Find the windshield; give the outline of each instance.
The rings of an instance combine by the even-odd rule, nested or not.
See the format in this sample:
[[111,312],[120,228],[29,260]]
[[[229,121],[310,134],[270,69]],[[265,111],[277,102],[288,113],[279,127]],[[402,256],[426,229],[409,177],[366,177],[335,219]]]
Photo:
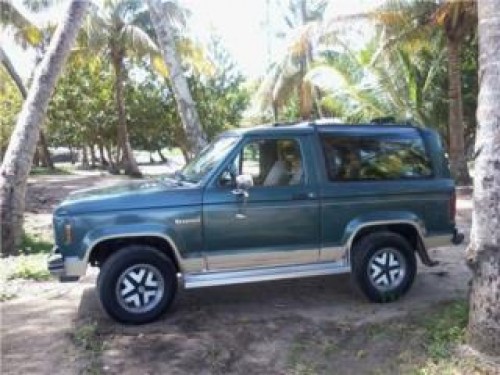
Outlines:
[[180,177],[187,182],[196,183],[200,181],[214,169],[228,154],[232,150],[234,145],[239,141],[239,137],[235,136],[225,136],[217,139],[203,149],[199,155],[197,156],[182,169],[180,173]]

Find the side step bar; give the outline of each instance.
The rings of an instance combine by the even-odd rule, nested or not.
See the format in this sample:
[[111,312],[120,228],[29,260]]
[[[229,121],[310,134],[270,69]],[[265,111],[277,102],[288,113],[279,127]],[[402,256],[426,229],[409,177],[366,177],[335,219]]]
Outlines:
[[185,289],[190,289],[214,286],[230,285],[255,282],[317,276],[341,274],[350,272],[350,266],[333,262],[326,262],[322,263],[317,263],[301,265],[266,267],[248,270],[207,271],[202,273],[188,274],[183,277],[184,285]]

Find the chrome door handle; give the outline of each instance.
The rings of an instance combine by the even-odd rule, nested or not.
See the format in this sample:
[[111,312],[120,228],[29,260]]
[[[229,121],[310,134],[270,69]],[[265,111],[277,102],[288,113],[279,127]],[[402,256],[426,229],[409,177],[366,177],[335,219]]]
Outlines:
[[317,195],[313,192],[304,192],[300,193],[297,193],[292,195],[292,199],[295,200],[301,200],[314,199],[316,196]]
[[238,196],[242,196],[244,198],[248,198],[249,196],[249,194],[247,190],[236,188],[238,189],[234,189],[230,192],[234,195]]

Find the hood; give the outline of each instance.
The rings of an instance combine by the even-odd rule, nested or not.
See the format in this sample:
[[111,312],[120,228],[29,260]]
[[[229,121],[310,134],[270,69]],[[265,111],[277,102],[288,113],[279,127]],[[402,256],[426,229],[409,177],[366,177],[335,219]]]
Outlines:
[[164,179],[160,180],[155,180],[137,181],[124,183],[102,188],[93,188],[76,191],[72,193],[56,208],[55,214],[58,215],[125,210],[155,208],[201,204],[201,190],[199,186],[185,183],[181,184],[178,181],[169,179]]

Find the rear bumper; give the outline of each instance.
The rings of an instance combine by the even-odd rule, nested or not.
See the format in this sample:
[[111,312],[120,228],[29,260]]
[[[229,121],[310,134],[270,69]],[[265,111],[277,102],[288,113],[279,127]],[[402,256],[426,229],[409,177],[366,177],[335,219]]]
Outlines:
[[444,235],[432,236],[426,236],[423,240],[418,247],[417,245],[417,251],[423,264],[431,267],[439,264],[439,262],[434,260],[430,258],[429,249],[443,246],[458,245],[463,242],[464,238],[463,234],[458,232],[457,229],[454,229],[453,233]]
[[51,274],[56,277],[63,282],[73,282],[78,281],[80,277],[85,275],[87,266],[86,262],[77,257],[65,257],[62,255],[57,247],[54,247],[48,259],[47,264],[48,269]]
[[462,243],[464,239],[464,235],[461,233],[459,233],[457,229],[454,229],[453,233],[449,234],[434,236],[428,236],[423,239],[424,241],[425,248],[428,249],[439,247],[443,246],[458,245]]

